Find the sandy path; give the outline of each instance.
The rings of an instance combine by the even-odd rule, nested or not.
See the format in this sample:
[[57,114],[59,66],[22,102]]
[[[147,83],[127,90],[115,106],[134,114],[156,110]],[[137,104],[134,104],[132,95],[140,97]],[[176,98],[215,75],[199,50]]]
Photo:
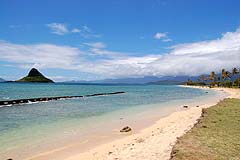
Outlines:
[[[162,118],[150,127],[143,130],[137,134],[133,134],[125,138],[101,145],[86,152],[74,155],[65,160],[140,160],[144,159],[149,160],[165,160],[169,159],[172,147],[176,141],[178,137],[182,136],[185,132],[192,128],[192,127],[200,116],[202,108],[205,108],[213,105],[217,103],[216,102],[197,107],[191,107],[185,110],[175,112],[168,116],[164,118]],[[216,88],[214,89],[227,92],[232,98],[240,98],[240,89]]]

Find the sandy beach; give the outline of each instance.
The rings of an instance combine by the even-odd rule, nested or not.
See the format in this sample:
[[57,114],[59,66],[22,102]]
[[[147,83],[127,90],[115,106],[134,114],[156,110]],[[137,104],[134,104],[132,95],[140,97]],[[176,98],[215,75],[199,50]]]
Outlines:
[[0,160],[193,160],[217,160],[221,159],[240,160],[240,62],[240,0],[224,1],[189,1],[185,2],[170,0],[135,0],[131,1],[115,0],[104,1],[92,0],[41,0],[37,1],[5,0],[0,0],[0,16],[1,20],[0,41]]
[[[87,138],[76,137],[72,139],[75,141],[68,141],[68,143],[47,148],[48,143],[45,143],[44,150],[35,150],[31,149],[31,152],[27,155],[28,152],[24,149],[22,153],[12,153],[12,155],[25,155],[20,159],[29,160],[49,160],[47,159],[56,160],[124,160],[128,159],[133,160],[140,160],[144,159],[151,160],[169,160],[173,145],[176,143],[177,137],[181,136],[193,127],[201,115],[202,111],[202,108],[206,108],[214,105],[224,98],[240,98],[240,89],[220,88],[212,88],[211,90],[215,90],[218,92],[215,97],[205,99],[201,101],[201,97],[193,101],[181,101],[180,105],[179,102],[173,107],[169,106],[159,112],[157,110],[141,113],[137,119],[133,117],[131,120],[126,117],[108,125],[104,125],[99,129],[105,129],[107,133],[100,134],[98,129],[95,133],[87,133],[90,134],[94,134],[94,136],[90,136]],[[213,93],[210,89],[205,87],[187,86],[179,86],[182,87],[188,87],[204,89],[204,94],[209,94]],[[125,126],[129,126],[132,128],[132,132],[124,133],[120,133],[119,130]],[[16,160],[17,156],[10,156],[12,158]],[[60,139],[58,140],[62,141],[65,139]],[[188,107],[182,107],[186,105]],[[110,128],[116,128],[113,130]]]
[[[175,112],[166,117],[160,119],[156,123],[149,127],[136,134],[132,134],[124,138],[105,144],[101,145],[86,152],[73,155],[65,159],[68,160],[78,160],[82,159],[87,160],[123,160],[127,159],[134,160],[146,159],[151,160],[165,160],[169,159],[172,147],[176,141],[178,137],[182,136],[186,132],[193,127],[197,120],[201,115],[202,108],[209,107],[216,104],[220,99],[218,101],[209,103],[204,105],[192,107],[187,108],[187,109]],[[228,98],[240,98],[240,89],[220,88],[214,88],[212,89],[225,92],[229,94]],[[188,86],[182,86],[185,87],[190,87]],[[201,86],[197,88],[202,88]]]

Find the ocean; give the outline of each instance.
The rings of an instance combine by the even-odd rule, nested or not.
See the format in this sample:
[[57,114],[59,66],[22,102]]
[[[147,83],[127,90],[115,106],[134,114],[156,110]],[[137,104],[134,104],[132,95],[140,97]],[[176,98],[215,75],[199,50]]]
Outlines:
[[164,116],[167,109],[172,107],[172,111],[180,108],[184,105],[199,105],[203,104],[208,100],[224,95],[212,90],[206,90],[182,87],[175,85],[94,85],[72,84],[65,84],[61,83],[51,84],[25,83],[0,83],[0,100],[7,100],[27,98],[32,98],[58,96],[75,96],[99,93],[116,92],[122,91],[127,93],[116,95],[112,95],[93,97],[87,97],[26,104],[7,106],[0,106],[0,159],[12,158],[19,159],[23,159],[41,153],[45,151],[54,149],[74,143],[77,141],[84,143],[87,139],[89,144],[104,141],[104,137],[109,137],[114,134],[117,137],[121,137],[118,133],[120,128],[126,125],[136,126],[136,130],[142,128],[135,124],[141,123],[146,126],[150,124],[145,117],[151,117],[153,121],[155,117]]

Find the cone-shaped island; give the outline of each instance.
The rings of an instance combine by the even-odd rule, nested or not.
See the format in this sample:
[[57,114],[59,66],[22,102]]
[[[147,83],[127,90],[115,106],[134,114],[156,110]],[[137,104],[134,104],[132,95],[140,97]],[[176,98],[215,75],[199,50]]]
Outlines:
[[42,74],[35,68],[32,68],[27,76],[21,79],[16,81],[17,82],[32,82],[47,83],[54,83],[52,80],[47,78]]

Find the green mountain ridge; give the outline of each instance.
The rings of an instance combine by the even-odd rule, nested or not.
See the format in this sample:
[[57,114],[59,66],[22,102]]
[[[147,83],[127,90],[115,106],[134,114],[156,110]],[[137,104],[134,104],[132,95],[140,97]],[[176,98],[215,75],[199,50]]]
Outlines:
[[51,81],[53,80],[47,78],[36,69],[34,68],[32,68],[27,76],[21,79],[16,81],[17,82],[32,82],[47,83],[54,83],[54,81]]

